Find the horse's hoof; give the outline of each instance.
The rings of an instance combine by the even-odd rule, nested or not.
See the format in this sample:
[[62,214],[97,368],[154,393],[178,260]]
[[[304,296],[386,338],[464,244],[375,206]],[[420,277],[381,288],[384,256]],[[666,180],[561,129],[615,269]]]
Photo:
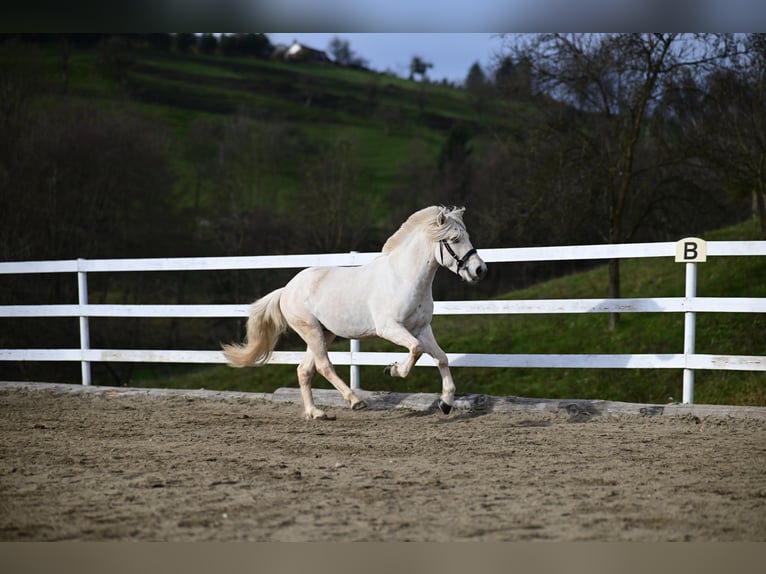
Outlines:
[[392,374],[392,370],[395,364],[392,363],[392,364],[387,365],[384,369],[384,373],[389,376],[393,376]]
[[446,415],[450,413],[452,409],[452,406],[448,404],[441,399],[439,399],[437,403],[437,405],[442,412],[442,413]]
[[362,410],[367,408],[368,406],[365,401],[361,400],[360,400],[355,403],[351,405],[351,409],[355,411],[358,410]]

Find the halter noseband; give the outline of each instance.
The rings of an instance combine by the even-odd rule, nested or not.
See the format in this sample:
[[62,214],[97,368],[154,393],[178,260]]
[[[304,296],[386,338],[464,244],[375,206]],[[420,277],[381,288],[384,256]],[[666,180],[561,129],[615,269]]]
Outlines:
[[449,254],[456,260],[457,264],[457,271],[459,272],[463,266],[467,263],[471,256],[477,254],[477,251],[474,247],[464,254],[462,258],[458,257],[457,255],[450,245],[447,240],[440,240],[440,255],[443,266],[444,264],[443,249],[446,249]]

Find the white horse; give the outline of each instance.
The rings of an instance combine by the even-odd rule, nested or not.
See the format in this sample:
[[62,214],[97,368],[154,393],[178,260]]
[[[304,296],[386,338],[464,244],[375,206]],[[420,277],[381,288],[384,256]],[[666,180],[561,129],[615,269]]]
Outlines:
[[439,266],[447,268],[469,283],[475,283],[485,275],[487,267],[471,244],[463,220],[464,208],[450,208],[431,206],[414,213],[384,245],[381,255],[366,265],[355,267],[314,267],[303,270],[284,286],[256,301],[251,307],[245,344],[223,345],[223,352],[232,366],[264,365],[268,360],[280,335],[290,327],[307,343],[307,354],[297,369],[305,416],[308,420],[329,418],[315,405],[311,390],[311,380],[316,370],[339,391],[353,410],[367,406],[338,375],[328,357],[328,346],[336,336],[359,339],[377,336],[407,348],[410,354],[405,361],[389,365],[385,372],[392,376],[405,378],[424,352],[434,357],[442,379],[442,394],[437,406],[446,414],[450,412],[454,401],[455,385],[449,369],[447,356],[437,343],[431,329],[433,309],[432,283]]

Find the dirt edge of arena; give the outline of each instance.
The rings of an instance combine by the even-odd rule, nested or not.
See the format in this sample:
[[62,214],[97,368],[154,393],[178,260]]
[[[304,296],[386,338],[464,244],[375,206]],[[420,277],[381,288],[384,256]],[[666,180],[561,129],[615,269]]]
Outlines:
[[[454,409],[459,412],[479,412],[508,413],[527,412],[567,414],[571,417],[586,419],[606,415],[633,415],[645,417],[667,417],[728,418],[766,420],[766,407],[727,405],[689,404],[672,403],[668,404],[649,404],[599,400],[571,399],[546,399],[511,396],[495,396],[483,394],[458,394],[455,398]],[[59,383],[0,381],[0,391],[22,390],[55,392],[64,394],[131,395],[164,397],[175,396],[224,400],[229,399],[241,399],[300,404],[301,400],[299,389],[291,387],[280,388],[272,393],[221,391],[202,389],[180,389],[92,386]],[[402,409],[417,411],[431,411],[437,409],[438,393],[405,393],[356,390],[371,410]],[[320,406],[345,407],[345,402],[337,391],[324,389],[313,389],[316,404]]]

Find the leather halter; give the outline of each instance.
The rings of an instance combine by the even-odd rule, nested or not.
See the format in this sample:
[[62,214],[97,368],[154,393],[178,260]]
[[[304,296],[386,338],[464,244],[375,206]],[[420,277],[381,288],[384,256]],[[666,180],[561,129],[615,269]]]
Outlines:
[[474,247],[467,252],[460,258],[455,252],[450,245],[447,240],[440,240],[440,255],[442,264],[444,267],[444,262],[443,249],[446,249],[449,254],[456,260],[457,264],[457,271],[459,272],[463,266],[467,263],[471,256],[477,254],[477,251]]

